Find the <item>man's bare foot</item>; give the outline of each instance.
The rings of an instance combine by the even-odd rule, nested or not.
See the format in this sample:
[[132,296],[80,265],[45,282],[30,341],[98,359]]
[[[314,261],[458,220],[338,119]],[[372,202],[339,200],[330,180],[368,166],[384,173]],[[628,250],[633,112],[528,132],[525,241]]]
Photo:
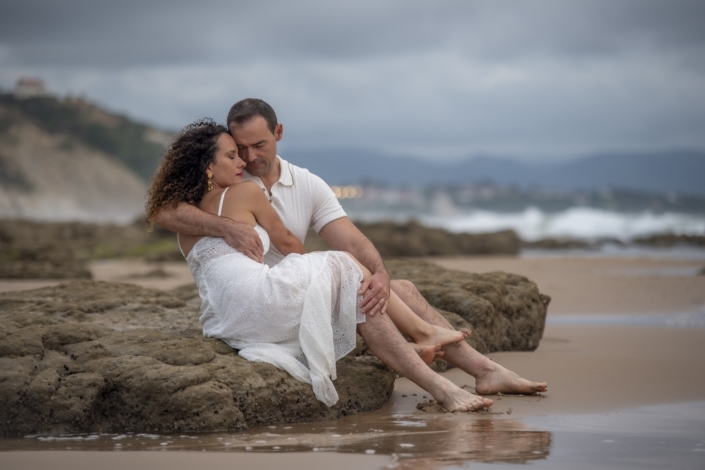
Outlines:
[[492,369],[482,375],[476,377],[476,391],[483,395],[493,395],[499,392],[506,394],[531,394],[537,392],[543,392],[547,390],[547,382],[533,382],[525,379],[519,376],[515,373],[495,363],[492,363]]
[[429,364],[437,358],[441,357],[445,354],[441,349],[441,344],[429,345],[422,345],[414,343],[409,343],[415,351],[424,362],[424,363]]
[[433,325],[428,325],[431,327],[427,336],[419,338],[414,338],[415,342],[421,345],[432,345],[439,344],[442,346],[462,341],[471,334],[470,330],[464,329],[457,331]]
[[493,405],[493,400],[474,395],[458,387],[451,383],[451,386],[447,388],[441,396],[435,398],[443,407],[449,411],[473,411],[489,407]]

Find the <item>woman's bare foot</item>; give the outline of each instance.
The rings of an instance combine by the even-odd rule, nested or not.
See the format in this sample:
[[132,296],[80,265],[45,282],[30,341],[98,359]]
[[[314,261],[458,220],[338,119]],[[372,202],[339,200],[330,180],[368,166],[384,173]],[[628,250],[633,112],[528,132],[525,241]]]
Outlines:
[[547,382],[533,382],[523,378],[496,363],[492,363],[493,368],[484,374],[476,377],[476,391],[483,395],[493,395],[500,392],[506,394],[531,394],[537,392],[543,392],[547,390]]
[[439,394],[443,396],[434,397],[444,408],[450,411],[473,411],[489,407],[493,405],[493,400],[474,395],[450,383],[450,386],[446,387],[443,393]]
[[437,358],[441,357],[445,354],[441,349],[441,344],[429,345],[422,345],[414,343],[409,343],[415,351],[424,362],[424,363],[429,364]]
[[428,335],[418,338],[414,338],[415,342],[421,345],[431,345],[440,344],[441,346],[462,341],[471,334],[470,330],[464,329],[457,331],[433,325],[429,325],[430,327]]

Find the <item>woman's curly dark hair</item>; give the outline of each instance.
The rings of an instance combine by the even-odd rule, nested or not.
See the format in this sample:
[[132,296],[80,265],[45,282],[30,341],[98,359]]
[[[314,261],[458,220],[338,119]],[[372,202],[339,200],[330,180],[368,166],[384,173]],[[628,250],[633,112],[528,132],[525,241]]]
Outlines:
[[209,164],[214,161],[217,148],[217,141],[220,135],[228,132],[227,128],[208,118],[204,118],[185,127],[170,146],[162,160],[151,182],[146,205],[147,221],[151,228],[155,216],[167,205],[174,207],[181,201],[196,205],[200,202],[207,189],[207,179],[206,170]]

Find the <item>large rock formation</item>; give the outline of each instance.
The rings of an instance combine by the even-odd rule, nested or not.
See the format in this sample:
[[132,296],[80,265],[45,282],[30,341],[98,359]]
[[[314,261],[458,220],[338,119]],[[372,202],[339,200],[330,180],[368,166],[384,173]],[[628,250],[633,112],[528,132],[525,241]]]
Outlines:
[[335,382],[340,398],[336,406],[328,408],[316,399],[310,387],[271,365],[246,361],[221,340],[203,339],[198,324],[197,300],[185,301],[178,297],[193,298],[193,289],[168,293],[126,284],[78,281],[57,287],[0,294],[0,433],[153,431],[160,432],[241,430],[252,426],[284,422],[324,420],[378,408],[387,401],[393,388],[395,375],[374,358],[349,356],[338,362],[338,378]]
[[501,272],[478,274],[446,269],[434,264],[407,260],[387,260],[386,265],[392,279],[405,279],[413,282],[427,301],[443,313],[455,327],[472,327],[473,333],[468,342],[479,351],[485,353],[497,351],[531,351],[536,349],[542,336],[550,297],[540,293],[535,283],[523,276]]
[[[413,221],[402,224],[391,222],[385,222],[367,223],[356,221],[355,224],[366,237],[372,242],[383,257],[415,257],[438,256],[477,255],[515,255],[519,253],[521,246],[521,241],[514,231],[508,230],[498,232],[473,234],[465,233],[452,233],[443,229],[426,227]],[[306,246],[308,251],[330,250],[330,246],[312,231],[307,235]]]
[[680,245],[700,247],[705,247],[705,235],[679,235],[671,233],[665,233],[663,234],[659,234],[636,238],[634,240],[635,244],[659,248],[666,248]]
[[[127,284],[78,281],[50,288],[0,294],[0,433],[50,433],[150,431],[163,432],[237,430],[263,424],[331,419],[381,407],[390,396],[396,376],[368,353],[360,338],[356,350],[338,363],[337,387],[340,403],[329,409],[316,400],[310,387],[268,364],[247,362],[222,341],[203,338],[197,321],[199,300],[195,286],[185,286],[166,293]],[[536,349],[542,336],[549,297],[539,293],[536,285],[524,277],[504,273],[472,274],[447,270],[436,265],[413,261],[391,260],[387,264],[393,278],[412,280],[431,304],[438,308],[454,326],[474,329],[468,342],[482,352]],[[435,370],[445,370],[449,365],[439,360]]]
[[55,223],[36,222],[23,220],[0,220],[0,278],[51,279],[77,279],[90,278],[91,274],[85,263],[93,259],[138,256],[149,259],[156,256],[183,260],[174,234],[158,227],[152,232],[146,232],[144,221],[138,220],[128,225],[90,224],[77,222]]

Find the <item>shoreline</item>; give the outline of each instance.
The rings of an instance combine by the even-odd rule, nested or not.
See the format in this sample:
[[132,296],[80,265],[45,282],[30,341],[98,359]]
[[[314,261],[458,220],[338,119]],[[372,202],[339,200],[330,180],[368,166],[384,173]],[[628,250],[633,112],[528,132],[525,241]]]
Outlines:
[[[524,377],[549,383],[549,391],[539,396],[490,396],[496,402],[489,412],[463,413],[444,413],[427,406],[424,412],[416,408],[431,396],[403,377],[396,380],[392,397],[381,409],[332,421],[259,427],[239,433],[198,435],[206,452],[194,452],[196,444],[184,447],[175,442],[157,451],[160,436],[137,453],[129,448],[130,438],[114,441],[114,435],[83,443],[59,442],[52,444],[24,438],[0,440],[4,469],[51,465],[57,469],[87,466],[95,459],[108,470],[131,466],[139,469],[169,464],[174,470],[202,465],[218,468],[237,464],[262,468],[309,468],[314,465],[348,468],[382,468],[395,462],[393,454],[400,456],[399,468],[437,468],[444,465],[491,462],[494,468],[508,462],[555,459],[557,429],[573,435],[616,415],[623,432],[644,433],[626,418],[635,414],[676,421],[679,415],[696,406],[695,421],[702,424],[701,410],[705,408],[705,375],[700,370],[705,351],[705,328],[580,323],[587,314],[611,320],[631,315],[637,322],[658,316],[705,310],[705,277],[692,274],[701,261],[680,259],[455,257],[424,259],[449,268],[473,272],[508,271],[528,277],[552,298],[543,338],[536,352],[494,352],[487,356]],[[102,261],[90,264],[95,280],[127,282],[164,290],[192,282],[185,263],[148,263],[136,259]],[[0,291],[54,285],[65,281],[38,280],[16,281],[0,280]],[[474,379],[455,368],[442,374],[458,385],[474,388]],[[446,436],[468,445],[446,446],[439,436]],[[247,440],[260,449],[244,451]],[[297,450],[286,446],[290,438],[300,446]],[[605,435],[601,442],[614,442],[613,435]],[[379,449],[370,456],[364,451]],[[238,452],[236,456],[228,455],[228,450]]]

